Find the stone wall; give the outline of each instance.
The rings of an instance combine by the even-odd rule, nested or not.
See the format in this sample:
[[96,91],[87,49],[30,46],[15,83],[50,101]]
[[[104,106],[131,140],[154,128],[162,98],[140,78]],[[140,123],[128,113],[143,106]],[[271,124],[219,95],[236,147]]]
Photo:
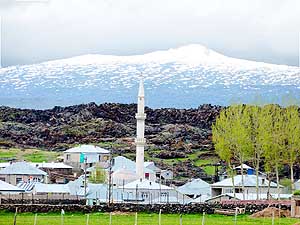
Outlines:
[[[81,212],[85,213],[100,212],[109,212],[113,211],[132,212],[158,213],[161,209],[163,213],[174,213],[178,214],[180,213],[187,214],[200,213],[205,212],[208,214],[212,214],[215,208],[231,209],[235,209],[237,206],[241,208],[246,208],[246,213],[253,213],[261,210],[270,206],[279,207],[278,204],[269,205],[271,204],[261,204],[257,205],[253,204],[226,204],[214,203],[212,204],[201,204],[179,205],[171,204],[173,205],[147,205],[125,204],[114,204],[109,206],[105,204],[91,206],[76,204],[61,205],[39,204],[31,204],[27,205],[17,204],[0,204],[0,210],[15,212],[16,208],[18,208],[18,212],[46,213],[49,212],[60,212],[63,208],[65,212]],[[290,209],[290,205],[280,205],[280,209]]]

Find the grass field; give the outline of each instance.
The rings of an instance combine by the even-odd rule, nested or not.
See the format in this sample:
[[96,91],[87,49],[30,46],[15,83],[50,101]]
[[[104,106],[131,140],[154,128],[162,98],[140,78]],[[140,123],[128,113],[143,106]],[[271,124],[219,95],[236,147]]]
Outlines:
[[60,154],[61,153],[55,152],[45,151],[37,149],[25,149],[9,148],[11,149],[0,148],[0,162],[4,162],[8,161],[5,159],[9,159],[24,160],[34,162],[48,162],[55,161]]
[[[85,214],[80,214],[68,214],[64,215],[63,220],[59,214],[37,214],[36,225],[105,225],[109,225],[110,216],[106,213],[98,213],[90,214],[89,217]],[[234,225],[234,216],[209,215],[205,215],[205,225]],[[269,218],[252,219],[245,215],[237,217],[237,225],[271,225],[273,221]],[[112,214],[112,225],[135,225],[135,213],[129,214]],[[158,225],[158,214],[138,214],[138,225]],[[179,215],[173,214],[161,214],[161,225],[180,225],[180,220]],[[202,215],[182,215],[182,225],[202,225]],[[28,213],[18,214],[17,219],[17,225],[34,225],[34,214]],[[13,225],[14,215],[13,213],[2,213],[0,215],[0,225]],[[275,219],[274,225],[292,225],[300,221],[299,219],[283,218]]]

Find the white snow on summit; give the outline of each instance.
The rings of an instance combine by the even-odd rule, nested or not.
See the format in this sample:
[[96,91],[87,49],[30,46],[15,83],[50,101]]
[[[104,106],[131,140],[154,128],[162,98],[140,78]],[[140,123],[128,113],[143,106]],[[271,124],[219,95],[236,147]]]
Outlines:
[[[145,78],[146,88],[156,89],[156,98],[162,97],[164,91],[174,92],[178,93],[178,98],[187,99],[187,94],[191,92],[200,98],[210,98],[211,103],[229,102],[229,97],[239,95],[243,98],[249,94],[249,90],[260,93],[283,93],[298,90],[300,86],[300,69],[295,67],[257,62],[227,57],[201,45],[193,44],[163,51],[157,51],[142,55],[124,56],[102,55],[86,55],[60,60],[56,60],[32,65],[14,66],[0,69],[0,91],[5,94],[0,100],[0,104],[9,103],[12,98],[17,99],[23,98],[31,100],[42,95],[46,98],[54,99],[56,98],[72,100],[81,102],[88,101],[105,101],[106,96],[102,96],[104,91],[115,101],[122,101],[125,97],[119,93],[131,92],[133,87],[137,86],[137,80],[141,73]],[[130,98],[124,101],[131,101]]]

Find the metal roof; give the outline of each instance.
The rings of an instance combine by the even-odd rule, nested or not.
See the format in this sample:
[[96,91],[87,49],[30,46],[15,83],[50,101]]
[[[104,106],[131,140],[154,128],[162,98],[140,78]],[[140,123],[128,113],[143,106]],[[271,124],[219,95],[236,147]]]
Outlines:
[[68,185],[64,184],[52,184],[36,183],[34,187],[34,192],[39,193],[70,193],[70,189],[69,189]]
[[[136,163],[133,161],[125,157],[121,156],[118,156],[114,158],[114,164],[112,168],[112,171],[115,171],[125,169],[134,172],[136,171]],[[144,173],[155,173],[154,171],[145,167]]]
[[88,153],[92,154],[92,153],[109,154],[110,152],[110,151],[99,147],[94,145],[79,145],[81,146],[74,147],[63,152],[68,153]]
[[37,166],[38,168],[42,168],[57,169],[72,169],[73,167],[60,162],[59,163],[55,162],[46,163],[44,162],[42,163],[31,163],[31,165],[36,167]]
[[139,189],[156,190],[169,190],[174,189],[170,187],[165,185],[162,185],[158,183],[145,179],[139,179],[137,180],[132,182],[125,185],[121,188],[128,189],[134,189],[138,188]]
[[[243,175],[244,177],[244,187],[256,187],[256,179],[257,179],[256,175]],[[232,178],[227,178],[219,182],[217,182],[211,185],[211,187],[233,187]],[[234,183],[235,187],[242,187],[242,175],[236,175],[238,176],[234,176]],[[259,183],[259,187],[268,187],[269,181],[263,177],[260,177],[259,175],[258,179]],[[271,181],[270,183],[270,187],[277,187],[277,185],[276,183]],[[280,187],[282,187],[281,184]]]
[[47,173],[35,167],[28,163],[24,162],[16,162],[11,164],[5,168],[1,170],[0,169],[0,174],[3,175],[45,175],[43,176],[47,175]]
[[177,188],[178,191],[184,194],[189,195],[209,195],[210,193],[210,184],[209,184],[201,179],[200,178],[198,179],[194,179],[191,181]]
[[26,192],[30,192],[32,191],[34,187],[38,182],[35,182],[31,181],[29,182],[21,182],[17,184],[18,187],[22,189]]
[[0,192],[24,192],[24,190],[15,186],[0,180]]

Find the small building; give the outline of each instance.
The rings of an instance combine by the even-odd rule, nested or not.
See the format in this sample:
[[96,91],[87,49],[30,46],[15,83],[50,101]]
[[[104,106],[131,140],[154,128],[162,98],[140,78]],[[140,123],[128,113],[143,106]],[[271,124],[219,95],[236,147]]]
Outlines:
[[0,180],[1,180],[13,185],[16,185],[21,182],[29,182],[27,181],[40,182],[47,183],[47,173],[35,167],[28,163],[24,162],[14,162],[16,163],[12,163],[8,166],[1,170],[0,171]]
[[[121,156],[118,156],[113,159],[112,174],[113,181],[114,185],[121,185],[126,184],[135,180],[138,178],[136,171],[136,163],[133,161],[125,157]],[[154,171],[146,167],[144,167],[145,178],[152,181],[156,181],[156,175],[157,171]],[[130,176],[126,176],[126,174],[130,174]],[[114,174],[116,171],[116,175]],[[151,165],[154,166],[154,165],[155,164]]]
[[61,196],[64,198],[69,195],[70,195],[70,190],[67,184],[52,184],[36,183],[33,189],[33,193],[39,195],[50,195]]
[[48,179],[49,183],[53,183],[62,184],[68,183],[70,180],[74,180],[75,178],[72,171],[73,169],[73,167],[60,162],[54,162],[48,163],[42,162],[44,163],[30,163],[34,166],[44,171],[48,174],[49,178]]
[[163,204],[161,203],[170,204],[185,204],[190,202],[192,200],[187,196],[186,196],[175,189],[171,187],[164,185],[145,179],[139,179],[135,181],[127,184],[122,187],[117,188],[122,189],[124,193],[123,196],[123,201],[126,202],[144,204]]
[[[249,193],[245,195],[245,199],[242,193],[236,193],[234,196],[234,193],[225,193],[227,194],[222,194],[217,196],[211,197],[213,198],[209,198],[204,202],[210,203],[217,202],[221,202],[235,200],[241,200],[252,201],[257,200],[257,194],[255,193]],[[270,199],[274,200],[278,200],[278,194],[269,194],[271,195],[265,194],[259,194],[259,200],[266,200]],[[290,194],[280,194],[280,200],[290,200],[292,195]]]
[[300,218],[300,196],[298,195],[294,195],[293,197],[292,195],[291,206],[291,217],[296,218]]
[[64,163],[78,169],[83,168],[85,162],[87,167],[91,167],[95,165],[99,165],[103,167],[108,167],[109,163],[110,155],[110,151],[99,147],[94,145],[82,145],[75,147],[65,151],[64,154]]
[[15,186],[5,182],[1,180],[0,181],[0,193],[3,194],[21,193],[25,191],[24,190]]
[[[243,166],[243,174],[246,175],[254,175],[256,174],[256,170],[255,169],[251,167],[246,164],[242,164]],[[241,170],[242,168],[241,164],[240,166],[238,166],[234,168],[235,172],[236,175],[240,175],[242,174]],[[222,180],[228,178],[229,176],[226,170],[225,172],[220,175],[220,180]],[[258,171],[259,176],[265,177],[266,179],[266,174],[263,173],[259,171],[259,173]]]
[[200,178],[198,179],[193,179],[185,184],[177,188],[178,191],[194,199],[199,198],[198,201],[202,201],[202,202],[211,196],[211,191],[210,184],[209,184],[201,179]]
[[[235,191],[233,188],[232,178],[227,178],[219,182],[217,182],[211,185],[211,193],[212,197],[218,196],[222,194],[234,193],[242,193],[242,175],[237,175],[235,176],[234,177],[234,185]],[[244,177],[244,191],[245,195],[257,192],[256,188],[257,178],[255,175],[243,175]],[[259,184],[258,183],[259,189],[259,194],[268,194],[269,181],[263,177],[259,176],[258,178]],[[270,184],[270,192],[269,194],[276,193],[277,193],[277,185],[276,183],[271,181]],[[281,193],[283,188],[281,184],[280,187]]]

